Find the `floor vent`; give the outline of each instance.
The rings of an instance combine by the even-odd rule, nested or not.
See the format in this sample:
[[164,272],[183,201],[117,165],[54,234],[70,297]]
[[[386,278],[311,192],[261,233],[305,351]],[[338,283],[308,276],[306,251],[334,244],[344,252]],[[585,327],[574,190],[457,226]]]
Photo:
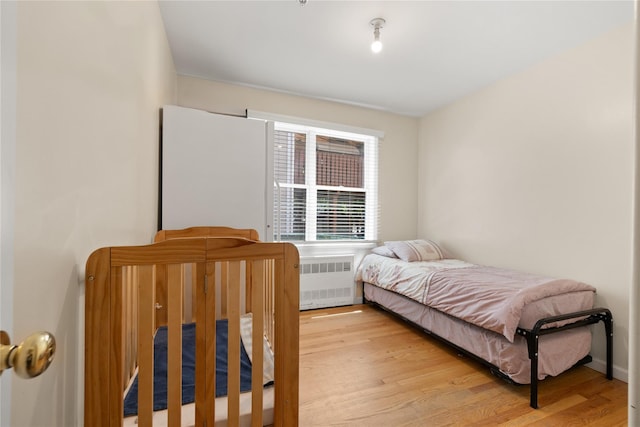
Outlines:
[[300,309],[304,310],[353,304],[354,298],[354,278],[353,255],[346,256],[316,257],[301,258],[300,295]]

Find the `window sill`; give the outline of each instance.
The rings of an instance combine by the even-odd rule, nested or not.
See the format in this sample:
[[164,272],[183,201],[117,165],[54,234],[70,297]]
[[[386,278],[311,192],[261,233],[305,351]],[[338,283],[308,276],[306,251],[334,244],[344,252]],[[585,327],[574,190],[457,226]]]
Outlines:
[[377,242],[367,241],[358,242],[350,241],[308,241],[306,242],[292,242],[296,247],[301,248],[342,248],[365,249],[369,249],[373,248],[377,246]]
[[326,256],[331,256],[349,254],[355,255],[356,259],[362,258],[361,257],[373,248],[377,246],[377,242],[368,241],[364,242],[336,241],[319,241],[317,242],[293,242],[297,248],[301,257]]

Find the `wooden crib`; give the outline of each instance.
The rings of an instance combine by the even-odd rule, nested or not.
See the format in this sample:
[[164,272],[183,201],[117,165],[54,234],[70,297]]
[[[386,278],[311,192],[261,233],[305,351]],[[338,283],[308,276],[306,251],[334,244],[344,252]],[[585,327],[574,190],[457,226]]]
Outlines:
[[[88,259],[86,270],[85,347],[85,426],[126,425],[124,396],[134,379],[137,389],[137,413],[130,421],[140,426],[163,425],[228,426],[249,425],[296,426],[298,422],[299,342],[299,255],[292,244],[258,242],[256,231],[214,227],[199,227],[185,230],[159,232],[153,244],[141,246],[106,247],[94,251]],[[166,409],[158,410],[154,397],[157,376],[154,372],[154,340],[161,329],[166,337]],[[185,326],[192,326],[195,331],[195,385],[193,403],[184,403],[183,356]],[[216,324],[223,320],[228,337],[226,396],[216,398],[216,356]],[[252,342],[266,345],[250,345],[246,352],[251,360],[250,391],[240,389],[240,353],[247,347],[241,336],[241,325],[248,325]],[[273,385],[264,387],[267,356],[273,351]],[[273,406],[266,405],[268,388],[272,394]],[[241,401],[248,402],[248,414],[241,412]]]

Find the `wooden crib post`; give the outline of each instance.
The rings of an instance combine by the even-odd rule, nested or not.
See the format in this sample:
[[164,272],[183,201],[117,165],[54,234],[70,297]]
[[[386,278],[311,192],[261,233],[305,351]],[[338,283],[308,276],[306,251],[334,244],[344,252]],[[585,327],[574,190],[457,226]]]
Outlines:
[[105,352],[103,343],[111,341],[111,328],[110,321],[105,323],[104,319],[110,319],[111,292],[110,281],[110,248],[102,248],[92,253],[86,264],[85,283],[85,313],[85,361],[92,361],[92,363],[86,363],[84,385],[85,390],[84,409],[84,426],[101,425],[103,421],[109,419],[111,401],[107,384],[114,375],[110,375],[109,367],[109,353]]
[[284,258],[276,260],[275,271],[275,310],[282,315],[276,317],[275,334],[275,346],[280,349],[277,354],[285,356],[275,359],[275,384],[287,384],[286,390],[280,387],[276,387],[276,404],[274,410],[274,425],[279,426],[298,426],[299,410],[298,392],[299,384],[299,257],[297,249],[291,244],[282,244]]

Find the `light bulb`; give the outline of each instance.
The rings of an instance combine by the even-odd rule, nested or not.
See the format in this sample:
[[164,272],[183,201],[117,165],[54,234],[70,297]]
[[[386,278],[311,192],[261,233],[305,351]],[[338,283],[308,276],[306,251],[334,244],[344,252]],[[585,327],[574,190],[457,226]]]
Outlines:
[[372,42],[371,47],[372,52],[377,53],[379,53],[382,49],[383,46],[380,40],[374,40],[374,42]]
[[374,34],[374,40],[371,45],[371,49],[373,53],[378,53],[382,50],[383,46],[380,40],[380,29],[385,25],[385,20],[381,18],[375,18],[370,21],[370,25],[374,28],[373,36]]

